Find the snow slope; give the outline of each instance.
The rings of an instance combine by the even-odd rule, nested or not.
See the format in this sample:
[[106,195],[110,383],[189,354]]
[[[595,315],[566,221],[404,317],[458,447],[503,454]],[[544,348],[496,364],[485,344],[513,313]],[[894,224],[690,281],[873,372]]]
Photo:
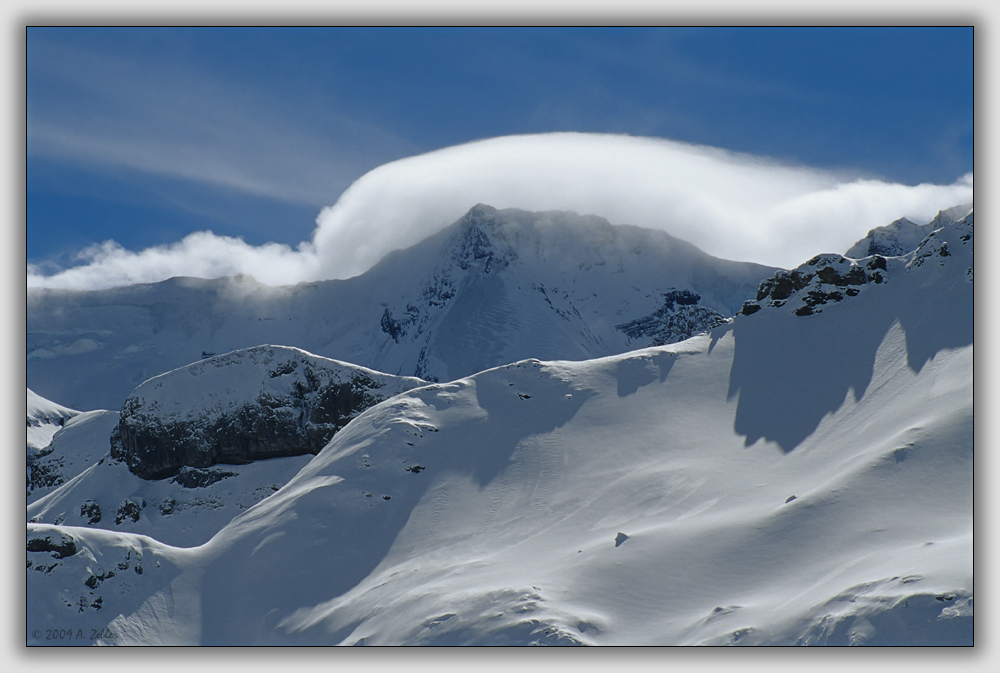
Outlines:
[[178,548],[140,535],[69,526],[28,524],[28,623],[44,630],[72,621],[100,634],[104,643],[233,644],[970,644],[973,636],[972,507],[973,442],[972,217],[939,231],[906,257],[887,259],[886,280],[806,315],[795,315],[792,305],[766,306],[683,342],[581,362],[528,360],[407,392],[372,407],[349,424],[285,486],[238,516],[200,547]]
[[[356,278],[271,288],[246,277],[206,280],[179,277],[160,283],[89,292],[28,289],[28,385],[48,397],[78,408],[119,408],[126,396],[143,381],[200,359],[264,343],[281,344],[393,374],[445,381],[523,358],[584,359],[680,340],[718,323],[718,315],[731,316],[774,268],[717,259],[662,232],[610,224],[602,218],[565,213],[534,213],[477,206],[458,222],[411,248],[392,253],[372,269]],[[674,307],[667,294],[686,290],[696,297],[695,304]],[[630,329],[628,324],[646,319],[649,331]]]
[[30,475],[55,458],[78,467],[49,488],[37,488],[30,498],[26,516],[32,522],[69,524],[148,534],[176,546],[193,546],[205,542],[236,515],[276,491],[305,465],[339,430],[364,409],[401,392],[427,383],[419,379],[393,376],[309,354],[298,349],[276,346],[259,346],[200,361],[148,380],[131,393],[121,412],[85,412],[80,419],[100,413],[105,420],[95,437],[69,433],[76,419],[70,421],[54,442],[62,449],[28,467]]
[[66,421],[82,413],[57,404],[38,395],[28,388],[26,392],[27,432],[27,454],[29,461],[47,448],[51,442],[54,435],[64,426]]
[[26,492],[28,504],[54,490],[92,465],[108,451],[111,432],[118,422],[118,413],[104,410],[81,412],[66,408],[42,397],[27,389],[27,439]]

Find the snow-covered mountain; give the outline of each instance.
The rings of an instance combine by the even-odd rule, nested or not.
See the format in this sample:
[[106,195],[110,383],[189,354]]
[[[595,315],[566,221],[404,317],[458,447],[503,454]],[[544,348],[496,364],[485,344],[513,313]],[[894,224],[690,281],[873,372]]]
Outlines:
[[27,435],[26,492],[29,503],[54,490],[96,462],[108,451],[108,439],[118,420],[118,413],[104,410],[81,412],[61,406],[34,393],[31,389],[27,389]]
[[[43,633],[71,619],[97,642],[112,644],[962,644],[972,643],[973,307],[973,217],[971,213],[934,231],[905,255],[853,259],[823,254],[790,272],[772,273],[744,297],[733,299],[740,314],[688,340],[582,361],[526,360],[403,392],[367,409],[342,428],[318,454],[195,470],[202,472],[258,470],[288,479],[281,487],[226,522],[188,512],[183,535],[166,516],[156,519],[169,541],[150,523],[141,535],[107,523],[27,524],[28,626]],[[722,312],[703,285],[684,295],[675,284],[605,331],[655,340],[677,311],[698,305]],[[467,283],[491,283],[495,269],[516,267],[491,237],[492,252],[472,240]],[[420,309],[405,325],[388,303],[388,336],[395,343],[443,328]],[[183,488],[170,480],[145,481],[116,462],[119,477],[138,488]],[[107,459],[36,503],[62,498],[91,478]],[[238,478],[224,477],[199,488],[222,489]]]
[[81,413],[45,399],[28,388],[26,392],[27,422],[27,456],[29,461],[36,457],[48,447],[54,435],[64,426],[67,421]]
[[558,212],[536,213],[479,206],[448,228],[410,248],[392,253],[372,269],[356,278],[271,288],[245,277],[204,280],[189,278],[92,292],[28,289],[28,386],[49,398],[81,409],[116,408],[142,381],[205,357],[262,344],[280,344],[393,374],[446,381],[527,357],[582,360],[682,340],[734,314],[774,268],[717,259],[662,232],[609,223],[602,218]]
[[929,233],[946,225],[961,221],[972,211],[972,204],[963,204],[942,211],[929,223],[922,225],[915,224],[906,218],[901,218],[885,226],[870,230],[865,238],[861,239],[845,253],[847,257],[858,259],[873,255],[888,256],[901,256],[916,248]]

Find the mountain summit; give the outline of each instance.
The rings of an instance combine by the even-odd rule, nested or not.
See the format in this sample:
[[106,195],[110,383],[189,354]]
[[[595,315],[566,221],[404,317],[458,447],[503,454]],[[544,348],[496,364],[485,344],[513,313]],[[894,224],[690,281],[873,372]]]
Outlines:
[[203,358],[261,344],[280,344],[392,374],[444,381],[524,358],[583,360],[683,340],[732,316],[775,268],[718,259],[663,232],[610,223],[603,218],[572,213],[501,210],[480,204],[447,228],[408,249],[392,252],[366,273],[350,279],[269,288],[245,276],[211,280],[176,278],[159,283],[85,292],[28,289],[28,385],[42,395],[78,409],[119,408],[126,396],[145,380]]

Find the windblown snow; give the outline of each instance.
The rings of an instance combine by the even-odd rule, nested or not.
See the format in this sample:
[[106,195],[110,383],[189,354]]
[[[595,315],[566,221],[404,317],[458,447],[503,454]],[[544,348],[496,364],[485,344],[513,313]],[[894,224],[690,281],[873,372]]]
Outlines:
[[[382,316],[356,334],[381,335],[368,359],[442,378],[429,383],[411,380],[354,416],[317,452],[237,464],[185,465],[168,477],[148,480],[111,448],[111,426],[91,464],[28,506],[27,626],[42,633],[71,624],[97,636],[92,642],[28,640],[29,644],[710,645],[971,644],[973,615],[973,214],[948,217],[901,255],[820,255],[791,271],[734,267],[698,256],[686,243],[590,221],[609,243],[564,255],[579,273],[577,286],[557,274],[538,217],[479,209],[420,250],[451,250],[446,268],[437,254],[413,273],[430,284],[388,284],[373,295],[360,280],[339,281],[357,297],[387,297],[368,313],[295,301],[321,285],[271,290],[270,317],[292,323],[281,335],[298,335],[291,313],[310,305],[317,325],[304,339],[363,315]],[[29,311],[29,377],[59,388],[38,349],[55,354],[55,339],[110,332],[88,355],[107,367],[128,342],[152,354],[157,367],[194,348],[212,348],[254,321],[245,312],[223,313],[223,295],[249,280],[212,283],[190,280],[77,297],[44,292]],[[228,373],[213,384],[193,386],[190,367],[163,373],[150,417],[196,419],[204,408],[259,397],[260,385],[293,388],[287,362],[322,362],[308,352],[278,349],[268,365],[215,370],[212,353],[191,368]],[[177,326],[178,308],[152,308],[167,297],[219,297],[214,309]],[[68,433],[76,415],[50,444],[96,453],[97,441]],[[678,268],[659,269],[664,257],[627,246],[638,240],[682,253]],[[400,253],[373,269],[369,278],[398,278]],[[75,413],[36,399],[36,420]],[[480,366],[523,351],[564,353]],[[79,300],[82,307],[57,324],[55,308]],[[189,339],[167,354],[161,347],[186,329]],[[66,360],[67,372],[98,367]],[[677,326],[694,332],[672,339]]]

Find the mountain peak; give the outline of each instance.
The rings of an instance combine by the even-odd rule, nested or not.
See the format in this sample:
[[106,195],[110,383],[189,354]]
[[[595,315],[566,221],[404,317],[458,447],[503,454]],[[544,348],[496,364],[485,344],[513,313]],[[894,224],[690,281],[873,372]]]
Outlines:
[[508,266],[511,261],[518,256],[501,230],[503,224],[500,211],[490,205],[476,204],[459,222],[459,235],[452,257],[463,270],[468,269],[474,261],[486,259],[484,273],[488,273],[494,262],[494,256],[504,266]]
[[486,221],[495,221],[500,211],[494,207],[483,203],[478,203],[467,212],[465,219],[475,222],[479,220]]

